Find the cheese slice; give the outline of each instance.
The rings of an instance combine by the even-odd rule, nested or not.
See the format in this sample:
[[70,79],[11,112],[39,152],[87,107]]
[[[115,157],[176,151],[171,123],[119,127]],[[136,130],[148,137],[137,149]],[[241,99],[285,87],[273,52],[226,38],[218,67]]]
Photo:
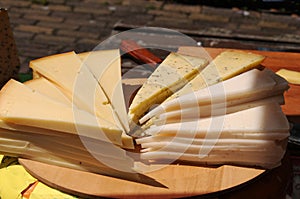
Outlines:
[[[117,116],[126,132],[130,132],[129,126],[126,108],[122,85],[121,63],[119,49],[112,49],[114,50],[109,50],[93,51],[79,55],[83,62],[89,69],[95,78],[98,80],[99,84],[106,95],[115,112],[116,117]],[[134,147],[133,139],[124,132],[123,135],[123,143],[124,147],[133,149]]]
[[221,53],[206,67],[191,81],[181,89],[177,92],[168,98],[167,101],[175,98],[190,92],[196,91],[198,90],[225,80],[256,67],[264,60],[264,56],[255,54],[248,52],[239,51],[235,50],[229,50]]
[[72,104],[70,99],[61,92],[62,91],[55,86],[55,85],[45,78],[43,77],[41,77],[39,78],[28,81],[27,80],[24,84],[34,90],[53,99],[62,103],[70,106],[70,108]]
[[300,72],[296,71],[289,70],[285,69],[281,69],[275,73],[287,80],[289,83],[296,84],[300,85]]
[[14,80],[10,80],[2,89],[0,93],[0,119],[9,122],[27,126],[42,128],[46,128],[51,130],[60,131],[76,135],[88,137],[116,144],[122,147],[122,141],[121,137],[122,131],[115,125],[101,118],[98,118],[91,114],[82,110],[77,109],[73,107],[73,108],[53,100],[37,92]]
[[273,72],[267,69],[265,69],[262,71],[255,69],[254,69],[227,80],[211,86],[181,96],[163,103],[151,111],[142,118],[141,118],[140,122],[143,123],[147,120],[155,116],[157,116],[165,112],[168,112],[176,110],[180,110],[188,108],[195,108],[195,112],[197,111],[197,107],[204,106],[211,107],[211,111],[218,108],[218,106],[223,104],[223,107],[240,104],[257,100],[272,96],[279,95],[289,88],[287,82],[282,78],[277,75]]
[[[234,138],[238,134],[248,134],[254,133],[254,134],[270,132],[279,132],[284,133],[286,138],[289,134],[288,132],[290,127],[288,121],[286,117],[283,113],[279,104],[277,103],[269,103],[264,105],[255,107],[248,109],[229,114],[204,118],[197,120],[187,122],[164,124],[166,125],[156,126],[152,127],[146,130],[148,135],[164,135],[180,137],[193,138],[205,138],[207,135],[210,139],[227,138]],[[143,137],[136,143],[142,143]]]
[[129,108],[129,119],[132,124],[137,124],[140,117],[153,106],[162,102],[168,97],[181,88],[189,81],[195,77],[207,64],[207,61],[204,59],[190,56],[186,56],[175,53],[170,53],[167,57],[157,68],[151,75],[143,85],[137,93],[132,102]]

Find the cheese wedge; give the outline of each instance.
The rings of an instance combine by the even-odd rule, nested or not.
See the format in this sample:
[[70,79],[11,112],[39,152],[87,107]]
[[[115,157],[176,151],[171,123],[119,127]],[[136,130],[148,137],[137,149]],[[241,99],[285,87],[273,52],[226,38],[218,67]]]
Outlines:
[[[120,129],[124,129],[124,125],[119,121],[121,121],[111,105],[110,101],[105,93],[100,86],[99,83],[89,69],[74,52],[69,52],[40,59],[34,60],[30,62],[30,67],[40,74],[54,82],[60,86],[64,90],[68,92],[72,97],[73,102],[79,109],[83,109],[104,119],[112,123],[117,125]],[[134,148],[133,140],[124,132],[123,135],[124,147],[129,148]],[[88,54],[83,54],[85,55],[80,57],[88,56]],[[116,68],[114,64],[112,68]],[[106,79],[109,77],[104,77],[102,78]]]
[[35,79],[25,82],[24,84],[34,90],[54,100],[58,101],[71,107],[72,104],[70,99],[61,92],[62,91],[55,86],[55,85],[45,78],[44,77],[40,77],[40,78]]
[[277,74],[285,79],[290,83],[299,85],[300,83],[300,72],[296,71],[289,70],[285,69],[281,69],[275,73]]
[[14,80],[10,80],[2,89],[0,93],[0,119],[5,121],[22,125],[48,129],[58,131],[66,132],[75,135],[89,137],[100,140],[113,143],[122,146],[122,141],[121,137],[122,131],[115,125],[101,118],[98,118],[91,114],[82,110],[76,109],[50,99]]
[[164,101],[168,97],[181,88],[189,81],[195,77],[207,64],[207,62],[205,59],[194,57],[181,55],[176,53],[170,53],[167,57],[158,67],[151,75],[143,85],[134,98],[129,108],[129,119],[133,125],[138,123],[138,119],[147,111],[152,107]]
[[264,56],[242,51],[233,50],[229,50],[221,53],[204,69],[191,81],[181,89],[177,92],[168,98],[167,101],[175,98],[190,92],[196,91],[198,90],[225,80],[256,67],[264,60]]
[[[121,63],[119,50],[113,49],[114,50],[109,50],[93,51],[79,55],[83,62],[89,69],[95,78],[98,80],[99,84],[109,100],[109,101],[115,112],[116,117],[117,116],[126,132],[130,132],[129,126],[126,108],[122,85]],[[133,149],[134,147],[133,139],[124,132],[123,135],[123,147],[129,148]]]

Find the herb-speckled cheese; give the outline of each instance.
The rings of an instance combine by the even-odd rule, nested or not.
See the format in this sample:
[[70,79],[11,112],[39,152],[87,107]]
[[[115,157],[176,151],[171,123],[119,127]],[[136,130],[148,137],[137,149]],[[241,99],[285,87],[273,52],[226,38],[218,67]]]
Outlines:
[[225,80],[256,67],[264,60],[264,56],[255,54],[253,53],[233,50],[229,50],[221,53],[206,67],[196,77],[180,90],[176,93],[167,99],[168,100],[178,97],[187,93],[195,91],[217,83]]
[[136,95],[129,109],[129,119],[132,125],[138,122],[138,120],[147,110],[153,106],[162,102],[168,97],[180,89],[188,82],[192,79],[207,65],[207,61],[204,59],[196,57],[182,55],[175,53],[170,53],[167,57],[158,67],[151,75],[148,79],[143,85]]

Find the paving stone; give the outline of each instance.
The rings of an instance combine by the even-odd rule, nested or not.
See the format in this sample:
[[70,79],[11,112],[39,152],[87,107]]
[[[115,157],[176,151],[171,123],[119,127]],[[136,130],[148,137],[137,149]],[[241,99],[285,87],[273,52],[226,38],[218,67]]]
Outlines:
[[43,21],[41,21],[37,23],[37,26],[44,27],[46,27],[56,29],[60,29],[65,30],[63,29],[71,30],[75,30],[79,28],[79,25],[74,24],[62,23],[49,22]]
[[97,39],[99,37],[99,33],[97,34],[89,32],[74,31],[68,30],[58,30],[57,33],[57,35],[68,36],[68,37],[81,38],[86,38]]
[[29,7],[31,4],[31,2],[27,0],[1,0],[0,5],[0,7],[13,7],[11,6],[18,7]]
[[201,9],[201,6],[194,5],[190,5],[174,4],[166,4],[163,6],[163,10],[170,11],[176,11],[186,13],[200,13]]
[[59,23],[63,21],[64,19],[61,17],[45,16],[35,15],[27,14],[23,16],[25,17],[23,18],[27,19],[31,19],[41,21],[52,22]]
[[16,27],[15,30],[34,33],[39,33],[52,34],[53,30],[52,28],[42,27],[31,25],[20,25]]
[[[47,44],[51,44],[60,45],[69,44],[75,42],[75,38],[71,37],[52,35],[45,35],[39,34],[41,35],[36,35],[34,39],[37,43]],[[61,45],[60,48],[62,47]]]
[[28,9],[24,9],[15,7],[11,7],[13,8],[9,9],[9,13],[17,13],[25,15],[25,14],[34,15],[47,15],[51,12],[49,10],[45,10],[38,8],[34,9],[32,8]]
[[51,4],[47,6],[46,6],[49,10],[58,11],[62,11],[67,12],[72,10],[72,7],[67,5],[59,5]]
[[111,14],[111,10],[110,12],[106,7],[102,7],[104,8],[102,9],[87,7],[75,7],[74,10],[74,12],[85,13],[99,15],[107,15]]
[[51,16],[57,17],[61,17],[65,19],[71,19],[69,18],[78,19],[83,19],[87,20],[88,19],[93,19],[92,14],[84,13],[85,14],[81,13],[70,12],[60,11],[52,11]]
[[173,18],[175,20],[178,18],[187,18],[187,14],[186,13],[178,12],[167,12],[163,10],[149,10],[148,13],[149,15],[160,16],[164,16]]
[[190,21],[191,20],[195,20],[195,21],[199,20],[210,21],[224,23],[229,21],[229,17],[226,16],[216,15],[199,14],[194,14],[194,13],[189,16]]

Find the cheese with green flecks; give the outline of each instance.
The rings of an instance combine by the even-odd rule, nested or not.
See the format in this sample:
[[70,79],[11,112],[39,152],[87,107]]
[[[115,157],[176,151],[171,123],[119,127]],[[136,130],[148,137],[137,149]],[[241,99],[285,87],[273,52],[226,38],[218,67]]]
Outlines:
[[235,50],[229,50],[221,53],[190,82],[177,92],[168,98],[167,100],[173,99],[182,95],[198,90],[225,80],[247,71],[256,67],[264,60],[264,56],[248,52],[239,51]]
[[180,89],[188,82],[192,79],[207,65],[207,61],[204,59],[196,57],[182,55],[175,53],[170,53],[167,57],[157,68],[151,75],[143,85],[134,98],[129,108],[129,119],[132,125],[136,124],[141,116],[153,106],[162,102],[168,97]]

